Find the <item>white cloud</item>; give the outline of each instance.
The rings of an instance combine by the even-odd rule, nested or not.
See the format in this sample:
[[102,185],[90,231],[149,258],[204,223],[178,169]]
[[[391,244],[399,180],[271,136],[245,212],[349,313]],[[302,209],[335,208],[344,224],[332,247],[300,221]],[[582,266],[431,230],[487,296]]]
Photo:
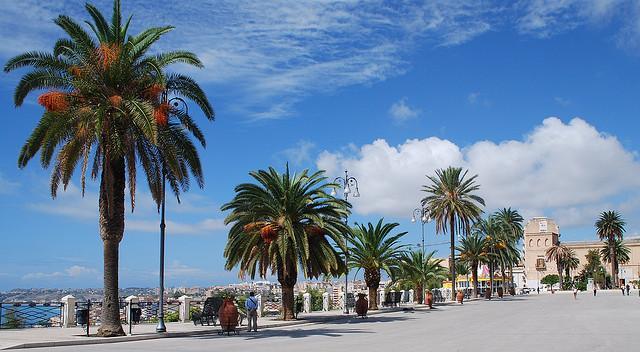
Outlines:
[[207,277],[211,275],[211,273],[205,272],[203,269],[194,267],[184,264],[177,260],[173,261],[168,265],[165,271],[166,278],[177,278],[182,279]]
[[571,103],[571,101],[569,99],[561,97],[553,97],[554,101],[559,105],[565,107],[570,105]]
[[20,187],[20,183],[12,181],[4,177],[2,173],[0,173],[0,194],[9,194],[13,193]]
[[28,273],[23,276],[23,280],[49,279],[54,278],[72,278],[83,277],[88,275],[92,275],[96,273],[95,269],[82,266],[75,265],[67,268],[63,271],[59,271],[46,273],[42,272]]
[[301,140],[295,146],[286,149],[277,154],[276,157],[278,159],[284,159],[284,162],[289,162],[295,165],[300,165],[311,160],[311,152],[315,147],[315,143],[309,141]]
[[[210,234],[216,231],[220,231],[226,228],[222,219],[208,218],[195,223],[189,223],[177,222],[170,220],[166,220],[166,233],[169,235],[187,235]],[[155,220],[140,220],[136,219],[128,220],[125,225],[126,231],[142,232],[151,233],[155,233],[159,231],[159,217]]]
[[556,118],[547,118],[522,140],[508,140],[497,143],[489,141],[479,141],[467,146],[458,146],[450,141],[432,137],[420,140],[413,139],[397,146],[391,146],[382,138],[360,147],[351,158],[344,153],[324,151],[317,160],[318,167],[327,170],[332,175],[345,168],[359,179],[361,196],[354,204],[355,211],[362,214],[374,213],[389,216],[402,216],[415,207],[424,195],[420,190],[427,181],[425,175],[432,175],[436,169],[451,166],[460,166],[470,169],[470,173],[479,175],[478,182],[481,186],[480,194],[485,198],[488,210],[506,206],[518,208],[529,216],[545,213],[562,215],[584,213],[582,217],[573,216],[568,222],[572,225],[586,224],[585,219],[602,206],[616,206],[621,204],[613,198],[623,197],[636,190],[640,183],[640,165],[634,152],[626,150],[615,137],[600,132],[583,120],[576,117],[566,124]]
[[[218,206],[204,195],[187,193],[181,196],[181,204],[176,204],[171,196],[167,194],[167,211],[171,214],[180,214],[181,221],[171,221],[172,215],[167,216],[167,235],[187,235],[206,234],[225,229],[223,218],[202,218],[202,214],[217,214],[222,217]],[[98,218],[98,194],[92,190],[87,190],[83,198],[80,188],[71,182],[65,192],[60,188],[57,199],[27,203],[26,207],[30,210],[47,214],[60,215],[83,222],[96,222]],[[138,191],[136,195],[136,208],[133,214],[126,209],[125,232],[131,231],[156,233],[159,228],[159,217],[156,206],[148,192]],[[126,201],[125,207],[129,207],[128,190],[125,191]],[[186,215],[190,215],[189,218],[200,218],[189,222],[185,221]]]
[[389,109],[388,113],[394,121],[401,123],[416,117],[421,113],[421,109],[410,107],[407,103],[407,99],[408,98],[404,97],[399,100],[393,103]]

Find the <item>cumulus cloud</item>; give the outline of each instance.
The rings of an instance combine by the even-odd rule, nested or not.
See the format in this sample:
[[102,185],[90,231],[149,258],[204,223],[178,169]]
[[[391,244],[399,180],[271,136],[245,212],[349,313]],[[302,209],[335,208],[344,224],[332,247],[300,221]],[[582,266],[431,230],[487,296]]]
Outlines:
[[421,113],[421,109],[410,107],[407,103],[407,99],[408,98],[404,97],[399,100],[393,103],[389,109],[388,113],[395,122],[401,123],[416,117]]
[[474,174],[478,174],[478,182],[481,186],[480,195],[485,198],[488,210],[506,206],[519,208],[528,216],[545,214],[572,215],[569,224],[574,225],[585,224],[586,218],[593,219],[592,213],[604,205],[616,205],[612,198],[622,196],[640,186],[640,164],[634,152],[625,149],[616,137],[601,132],[580,118],[574,118],[566,124],[554,117],[546,119],[521,140],[508,140],[499,142],[479,141],[467,146],[459,146],[450,141],[434,137],[408,140],[399,146],[391,146],[383,138],[362,146],[351,156],[343,152],[322,151],[317,161],[318,167],[327,170],[332,175],[347,167],[354,176],[359,177],[361,198],[354,202],[355,211],[362,214],[378,214],[392,216],[402,216],[418,205],[419,199],[425,195],[419,190],[427,181],[425,175],[432,175],[436,169],[452,165],[467,168]]
[[65,269],[64,271],[49,272],[47,273],[42,272],[28,273],[23,276],[23,280],[45,279],[58,278],[73,278],[82,277],[96,273],[95,269],[82,266],[75,265]]
[[0,174],[0,194],[9,194],[13,193],[20,187],[20,183],[19,182],[15,182],[8,179],[1,173]]
[[306,162],[311,161],[311,152],[316,147],[315,143],[305,140],[300,140],[295,146],[286,149],[277,154],[276,157],[278,159],[284,159],[284,162],[289,162],[294,165],[300,165]]
[[[225,229],[222,216],[217,205],[204,195],[187,193],[181,196],[181,204],[170,202],[171,198],[167,194],[167,208],[170,214],[180,214],[181,221],[173,221],[170,216],[166,222],[168,235],[198,235],[207,234]],[[27,209],[41,213],[59,215],[82,222],[98,221],[98,194],[92,190],[87,190],[83,198],[80,188],[71,182],[65,192],[60,188],[57,198],[53,200],[49,199],[40,201],[30,202],[26,204]],[[136,208],[134,213],[126,211],[125,231],[148,233],[156,233],[159,228],[159,217],[156,206],[148,192],[138,191],[136,198]],[[206,215],[220,215],[220,218],[203,217]],[[125,204],[128,208],[128,198]],[[44,188],[46,183],[40,184]],[[124,193],[128,196],[128,190]]]

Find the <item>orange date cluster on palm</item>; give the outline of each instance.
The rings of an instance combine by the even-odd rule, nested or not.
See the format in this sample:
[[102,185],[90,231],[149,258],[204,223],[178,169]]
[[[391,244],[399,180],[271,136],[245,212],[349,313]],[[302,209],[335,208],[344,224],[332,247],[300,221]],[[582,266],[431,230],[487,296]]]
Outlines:
[[161,93],[164,91],[165,87],[161,84],[156,83],[156,84],[151,85],[150,87],[145,90],[145,94],[148,99],[158,99]]
[[305,229],[308,234],[314,236],[322,236],[326,233],[325,232],[321,227],[314,225],[310,226],[306,226]]
[[121,48],[116,44],[101,44],[97,49],[97,53],[101,64],[103,69],[106,70],[117,60],[121,52]]
[[154,111],[154,117],[156,121],[158,124],[163,126],[167,125],[170,106],[168,103],[161,103]]
[[38,103],[44,107],[47,111],[52,112],[61,112],[67,110],[69,107],[69,103],[67,97],[67,93],[62,92],[58,91],[52,91],[41,94],[38,98]]
[[114,95],[108,98],[112,106],[116,107],[120,107],[123,98],[121,96],[117,95]]
[[277,239],[278,235],[277,227],[274,225],[268,224],[260,229],[260,235],[266,244],[269,244]]

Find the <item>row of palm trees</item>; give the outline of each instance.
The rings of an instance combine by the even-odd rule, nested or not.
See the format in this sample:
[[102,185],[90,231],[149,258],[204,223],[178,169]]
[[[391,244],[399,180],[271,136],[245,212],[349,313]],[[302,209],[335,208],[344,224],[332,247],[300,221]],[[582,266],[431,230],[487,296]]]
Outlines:
[[[596,232],[600,240],[604,241],[604,245],[597,254],[607,263],[611,264],[611,269],[612,281],[614,286],[618,286],[618,281],[617,277],[619,264],[627,263],[630,259],[630,249],[623,242],[623,235],[625,231],[625,222],[617,211],[603,211],[600,215],[595,224]],[[556,262],[559,279],[560,290],[563,288],[564,278],[569,276],[569,271],[578,269],[580,261],[574,250],[559,242],[551,246],[546,252],[546,260]]]
[[523,218],[517,211],[510,208],[504,208],[494,213],[487,218],[479,221],[473,226],[469,235],[463,237],[457,247],[460,261],[467,265],[472,274],[473,288],[473,295],[478,297],[478,270],[481,264],[486,264],[489,268],[489,291],[493,290],[494,273],[499,269],[502,279],[502,289],[507,290],[506,271],[512,276],[513,267],[519,264],[522,258],[521,253],[518,249],[518,244],[523,237]]

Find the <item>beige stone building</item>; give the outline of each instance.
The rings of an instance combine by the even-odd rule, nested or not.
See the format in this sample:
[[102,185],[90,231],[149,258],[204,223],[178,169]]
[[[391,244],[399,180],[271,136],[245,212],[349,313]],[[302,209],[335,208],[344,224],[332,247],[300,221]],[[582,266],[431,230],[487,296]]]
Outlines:
[[[557,274],[557,267],[555,261],[546,261],[545,254],[547,249],[560,241],[560,228],[554,220],[543,217],[535,217],[526,224],[524,231],[524,278],[526,287],[531,289],[542,288],[540,281],[545,275],[552,274]],[[639,276],[640,260],[640,238],[629,238],[624,241],[631,251],[630,260],[628,263],[620,265],[619,276],[620,280],[626,283],[633,280],[638,280]],[[601,249],[604,244],[600,241],[594,239],[598,238],[593,234],[594,241],[580,241],[576,242],[566,241],[562,241],[566,246],[574,250],[580,261],[578,269],[570,273],[572,276],[576,275],[586,263],[585,256],[590,249]],[[604,264],[610,274],[611,264]]]

